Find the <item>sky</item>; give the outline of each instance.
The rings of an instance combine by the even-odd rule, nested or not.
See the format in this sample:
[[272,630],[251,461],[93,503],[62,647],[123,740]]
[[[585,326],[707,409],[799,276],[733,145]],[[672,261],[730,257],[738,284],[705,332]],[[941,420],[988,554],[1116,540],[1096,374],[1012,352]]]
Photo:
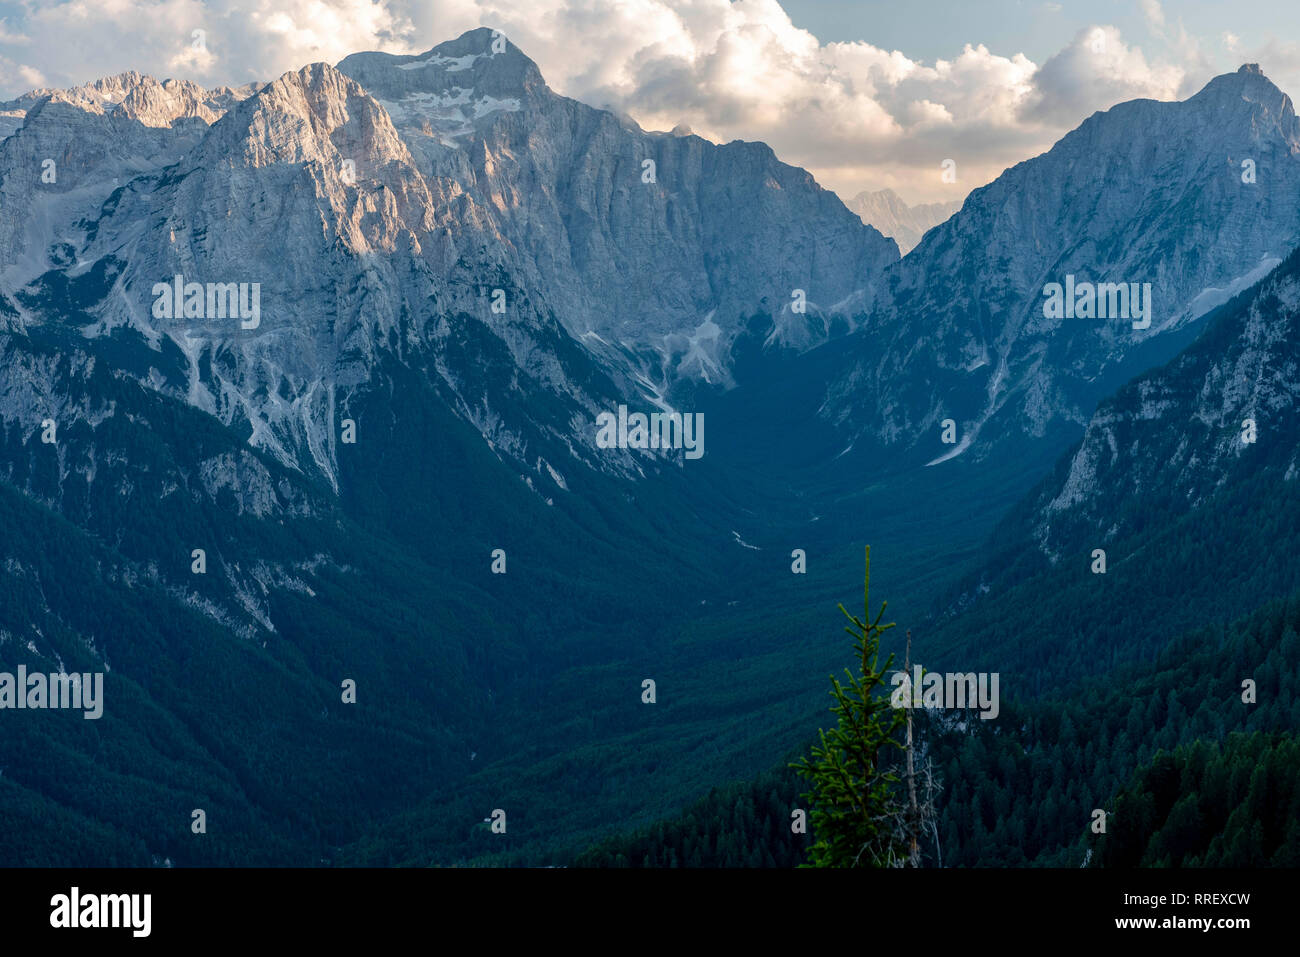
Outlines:
[[312,61],[332,62],[359,50],[418,53],[477,26],[496,27],[538,64],[552,89],[588,103],[629,113],[648,130],[684,125],[714,141],[763,140],[785,161],[805,168],[847,200],[861,190],[892,188],[910,203],[959,199],[1014,164],[1044,151],[1093,112],[1138,96],[1166,100],[1190,97],[1213,76],[1255,61],[1284,92],[1300,91],[1300,22],[1293,0],[1056,0],[781,0],[166,0],[0,0],[0,101],[38,87],[67,87],[128,70],[215,86],[269,80]]

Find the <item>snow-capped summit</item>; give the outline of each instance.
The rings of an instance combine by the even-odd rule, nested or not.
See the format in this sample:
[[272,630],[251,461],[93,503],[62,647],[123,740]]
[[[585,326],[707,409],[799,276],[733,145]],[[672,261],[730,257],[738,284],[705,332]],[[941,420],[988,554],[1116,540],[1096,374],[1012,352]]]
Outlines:
[[[780,163],[765,144],[736,142],[720,147],[681,131],[669,136],[643,132],[635,123],[556,94],[546,86],[535,64],[499,33],[481,28],[415,57],[371,53],[352,55],[338,64],[382,103],[430,179],[443,182],[449,196],[463,192],[488,211],[495,229],[524,258],[528,288],[541,289],[568,330],[608,361],[666,392],[683,379],[728,384],[732,378],[732,348],[747,319],[760,312],[772,317],[773,338],[803,349],[826,340],[831,312],[852,313],[850,304],[898,254],[893,244],[852,216],[835,195],[819,187],[807,172]],[[798,288],[811,305],[805,314],[788,309]]]

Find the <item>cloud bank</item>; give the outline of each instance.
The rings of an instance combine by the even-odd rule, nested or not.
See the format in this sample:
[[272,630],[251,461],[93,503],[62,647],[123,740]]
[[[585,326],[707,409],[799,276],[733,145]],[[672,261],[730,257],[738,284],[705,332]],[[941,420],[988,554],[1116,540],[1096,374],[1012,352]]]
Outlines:
[[[809,168],[821,182],[847,198],[863,189],[893,188],[913,203],[960,198],[1013,164],[1044,150],[1092,112],[1135,97],[1170,99],[1192,93],[1215,72],[1185,33],[1168,39],[1173,56],[1156,63],[1107,24],[1084,28],[1062,49],[1039,65],[1020,53],[996,52],[974,43],[929,64],[866,42],[823,42],[794,24],[776,0],[532,0],[526,4],[488,0],[441,0],[437,3],[388,0],[24,0],[0,5],[0,99],[37,86],[69,86],[130,69],[218,86],[265,80],[312,61],[336,62],[361,49],[413,54],[482,24],[500,29],[538,64],[553,89],[591,104],[627,111],[648,129],[669,129],[681,123],[714,141],[764,140],[786,161]],[[1156,0],[1143,0],[1143,10],[1152,31],[1173,31]],[[956,162],[957,182],[944,183],[940,168],[947,158]]]

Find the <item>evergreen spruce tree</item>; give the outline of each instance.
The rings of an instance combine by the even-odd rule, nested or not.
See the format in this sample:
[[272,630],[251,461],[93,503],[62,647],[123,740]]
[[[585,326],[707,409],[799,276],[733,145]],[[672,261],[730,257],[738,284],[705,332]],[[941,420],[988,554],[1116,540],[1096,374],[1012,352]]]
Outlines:
[[845,668],[846,683],[832,676],[833,713],[838,717],[837,727],[819,732],[820,743],[812,746],[811,754],[791,766],[811,784],[811,791],[803,796],[810,804],[810,829],[815,840],[808,850],[808,867],[894,866],[906,855],[898,824],[903,811],[896,794],[897,775],[881,769],[882,750],[899,747],[898,733],[905,720],[901,709],[892,709],[887,697],[877,695],[893,662],[892,654],[882,667],[879,660],[879,637],[895,623],[880,624],[888,602],[883,603],[873,620],[869,610],[869,550],[867,546],[864,582],[864,613],[861,620],[839,605],[841,612],[853,623],[844,630],[855,638],[858,672]]

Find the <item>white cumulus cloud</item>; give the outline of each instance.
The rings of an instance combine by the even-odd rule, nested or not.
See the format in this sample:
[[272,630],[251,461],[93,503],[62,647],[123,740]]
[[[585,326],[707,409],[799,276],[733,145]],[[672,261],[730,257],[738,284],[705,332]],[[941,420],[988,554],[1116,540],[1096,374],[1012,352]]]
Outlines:
[[[335,62],[358,50],[416,53],[481,25],[497,28],[536,62],[553,89],[587,102],[628,112],[647,128],[667,130],[682,124],[713,140],[764,140],[785,160],[810,169],[822,183],[848,197],[863,189],[894,188],[913,202],[958,198],[1020,160],[1040,152],[1093,112],[1132,97],[1174,98],[1210,75],[1195,43],[1180,32],[1172,62],[1151,60],[1106,24],[1084,30],[1040,66],[1019,52],[968,43],[948,57],[927,63],[865,41],[825,43],[794,24],[775,0],[438,0],[65,0],[21,0],[7,5],[0,26],[0,98],[40,85],[73,85],[130,69],[212,85],[268,80],[312,61]],[[1162,30],[1168,25],[1157,0],[1143,0],[1147,20]],[[940,164],[949,157],[957,161],[958,183],[942,183]]]

